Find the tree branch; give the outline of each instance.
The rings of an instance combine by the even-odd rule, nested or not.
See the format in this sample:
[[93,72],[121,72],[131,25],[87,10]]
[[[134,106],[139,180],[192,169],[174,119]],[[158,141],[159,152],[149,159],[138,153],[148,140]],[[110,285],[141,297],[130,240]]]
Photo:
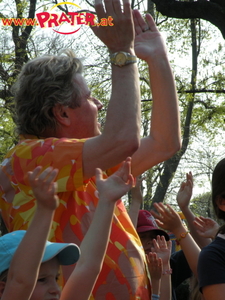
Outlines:
[[163,15],[174,18],[184,19],[189,18],[187,19],[199,18],[208,21],[217,27],[221,32],[224,39],[225,39],[225,1],[221,0],[210,0],[212,1],[199,0],[192,2],[183,1],[169,0],[151,0],[155,3],[157,11],[158,11]]

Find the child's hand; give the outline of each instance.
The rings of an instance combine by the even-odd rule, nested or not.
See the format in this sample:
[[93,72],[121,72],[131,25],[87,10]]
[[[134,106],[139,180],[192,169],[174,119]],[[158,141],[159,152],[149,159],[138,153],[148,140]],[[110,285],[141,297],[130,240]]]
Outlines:
[[163,236],[159,236],[158,234],[157,239],[158,240],[153,239],[153,244],[154,246],[151,250],[156,253],[158,257],[162,259],[163,264],[168,264],[170,261],[171,251],[172,245],[171,241],[166,242],[165,237]]
[[49,167],[43,171],[41,172],[42,168],[43,167],[39,166],[35,168],[33,172],[28,172],[28,177],[35,199],[36,197],[37,202],[37,206],[42,207],[49,210],[54,210],[58,207],[59,201],[57,194],[57,183],[55,182],[54,181],[58,173],[58,170],[51,167]]
[[217,222],[210,218],[206,218],[201,216],[200,217],[196,217],[192,224],[194,224],[199,235],[206,238],[210,238],[214,239],[220,226],[219,225]]
[[104,198],[104,200],[111,201],[116,201],[119,199],[130,190],[134,183],[134,179],[131,173],[131,159],[129,156],[123,163],[117,172],[116,172],[106,179],[103,179],[102,173],[101,169],[96,169],[96,183],[99,194],[99,198]]
[[152,215],[156,218],[156,221],[157,225],[165,230],[167,230],[173,232],[175,235],[175,231],[180,228],[184,226],[183,225],[179,215],[178,214],[171,206],[167,204],[166,206],[162,203],[154,203],[154,207],[155,207],[158,213],[151,211]]
[[156,253],[154,252],[149,252],[146,256],[148,265],[149,273],[150,271],[151,280],[160,280],[162,275],[163,268],[162,263],[162,259],[158,257]]
[[131,188],[132,202],[137,202],[140,206],[141,207],[143,203],[143,197],[141,188],[142,182],[145,178],[140,176],[138,177],[136,177],[136,179],[135,186]]
[[177,202],[181,210],[189,206],[190,200],[192,196],[193,186],[193,177],[191,172],[190,172],[186,174],[186,181],[182,182],[182,183],[178,192],[177,197]]

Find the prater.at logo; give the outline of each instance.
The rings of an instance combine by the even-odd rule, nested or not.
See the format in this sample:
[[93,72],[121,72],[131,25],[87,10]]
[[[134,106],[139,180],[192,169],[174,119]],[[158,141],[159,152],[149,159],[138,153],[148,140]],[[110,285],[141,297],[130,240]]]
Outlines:
[[[113,26],[113,19],[110,15],[106,18],[102,18],[98,23],[96,18],[96,14],[87,10],[82,10],[80,6],[74,3],[70,2],[60,2],[52,7],[48,12],[41,12],[36,14],[36,18],[32,19],[28,19],[24,18],[22,19],[16,18],[12,18],[2,19],[2,26],[13,26],[11,25],[19,26],[39,26],[42,28],[52,28],[52,30],[60,34],[66,34],[66,35],[75,33],[80,30],[82,25],[93,26]],[[62,5],[71,5],[72,7],[71,11],[68,11],[68,7],[67,9],[60,7]],[[75,7],[76,11],[73,11]]]

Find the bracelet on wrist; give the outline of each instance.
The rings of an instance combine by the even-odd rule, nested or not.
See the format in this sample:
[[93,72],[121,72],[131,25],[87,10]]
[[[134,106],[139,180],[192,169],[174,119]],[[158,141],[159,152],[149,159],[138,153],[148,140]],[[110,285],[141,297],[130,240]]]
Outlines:
[[152,300],[156,300],[160,299],[160,295],[152,294]]
[[177,242],[179,243],[182,239],[186,237],[189,232],[190,234],[190,231],[185,231],[187,232],[183,232],[181,233],[179,238],[177,238]]
[[172,273],[172,269],[170,268],[171,269],[164,270],[162,273],[162,275],[171,275]]

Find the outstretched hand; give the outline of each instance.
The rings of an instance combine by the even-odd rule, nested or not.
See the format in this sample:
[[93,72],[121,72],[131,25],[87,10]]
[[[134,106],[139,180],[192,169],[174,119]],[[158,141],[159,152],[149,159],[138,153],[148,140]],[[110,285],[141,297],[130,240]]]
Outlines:
[[206,218],[201,216],[200,217],[196,217],[192,224],[194,224],[199,235],[206,238],[210,238],[214,239],[220,226],[219,225],[217,222],[210,218]]
[[143,204],[143,197],[141,188],[142,182],[145,178],[140,176],[137,176],[135,182],[135,186],[132,187],[131,192],[132,198],[132,202],[138,202],[140,206]]
[[142,59],[148,62],[150,60],[154,57],[157,56],[163,56],[167,55],[166,47],[162,37],[159,31],[156,26],[154,21],[151,15],[150,14],[146,14],[146,22],[138,10],[133,10],[133,14],[135,33],[135,42],[134,46],[136,55],[141,59]]
[[156,211],[151,210],[151,214],[155,217],[157,225],[162,228],[166,230],[170,231],[174,233],[177,229],[183,226],[181,219],[177,212],[168,204],[166,206],[162,203],[161,202],[159,203],[154,203],[154,206],[158,213],[154,212]]
[[152,281],[153,280],[160,280],[162,275],[163,268],[162,263],[162,259],[158,257],[158,255],[157,254],[153,252],[149,252],[148,255],[146,253],[147,262],[150,275]]
[[108,47],[111,52],[124,51],[130,51],[130,49],[134,47],[134,30],[132,12],[129,0],[123,0],[123,10],[121,6],[120,0],[95,0],[95,8],[99,22],[103,19],[113,18],[111,23],[114,25],[110,25],[104,26],[98,25],[91,27],[96,36]]
[[186,181],[182,182],[182,183],[178,192],[177,197],[177,202],[181,210],[189,206],[190,200],[192,196],[193,186],[193,177],[191,172],[190,172],[186,174]]
[[121,198],[121,197],[129,191],[134,184],[134,179],[131,173],[131,159],[129,156],[122,164],[118,170],[113,174],[109,177],[105,179],[103,178],[103,174],[101,169],[96,169],[96,181],[97,189],[99,194],[99,198],[103,198],[107,201],[112,201],[114,202]]
[[42,172],[42,167],[38,165],[32,172],[28,172],[28,177],[34,196],[35,197],[37,202],[37,206],[42,207],[49,210],[54,210],[58,207],[59,203],[59,200],[57,194],[57,183],[55,182],[54,181],[58,173],[58,170],[51,167],[49,167]]
[[164,264],[168,263],[170,259],[172,246],[172,242],[170,241],[166,242],[165,238],[164,236],[160,236],[158,235],[156,240],[154,239],[153,238],[153,243],[154,247],[152,247],[151,251],[156,253],[158,257],[162,259],[163,264]]

